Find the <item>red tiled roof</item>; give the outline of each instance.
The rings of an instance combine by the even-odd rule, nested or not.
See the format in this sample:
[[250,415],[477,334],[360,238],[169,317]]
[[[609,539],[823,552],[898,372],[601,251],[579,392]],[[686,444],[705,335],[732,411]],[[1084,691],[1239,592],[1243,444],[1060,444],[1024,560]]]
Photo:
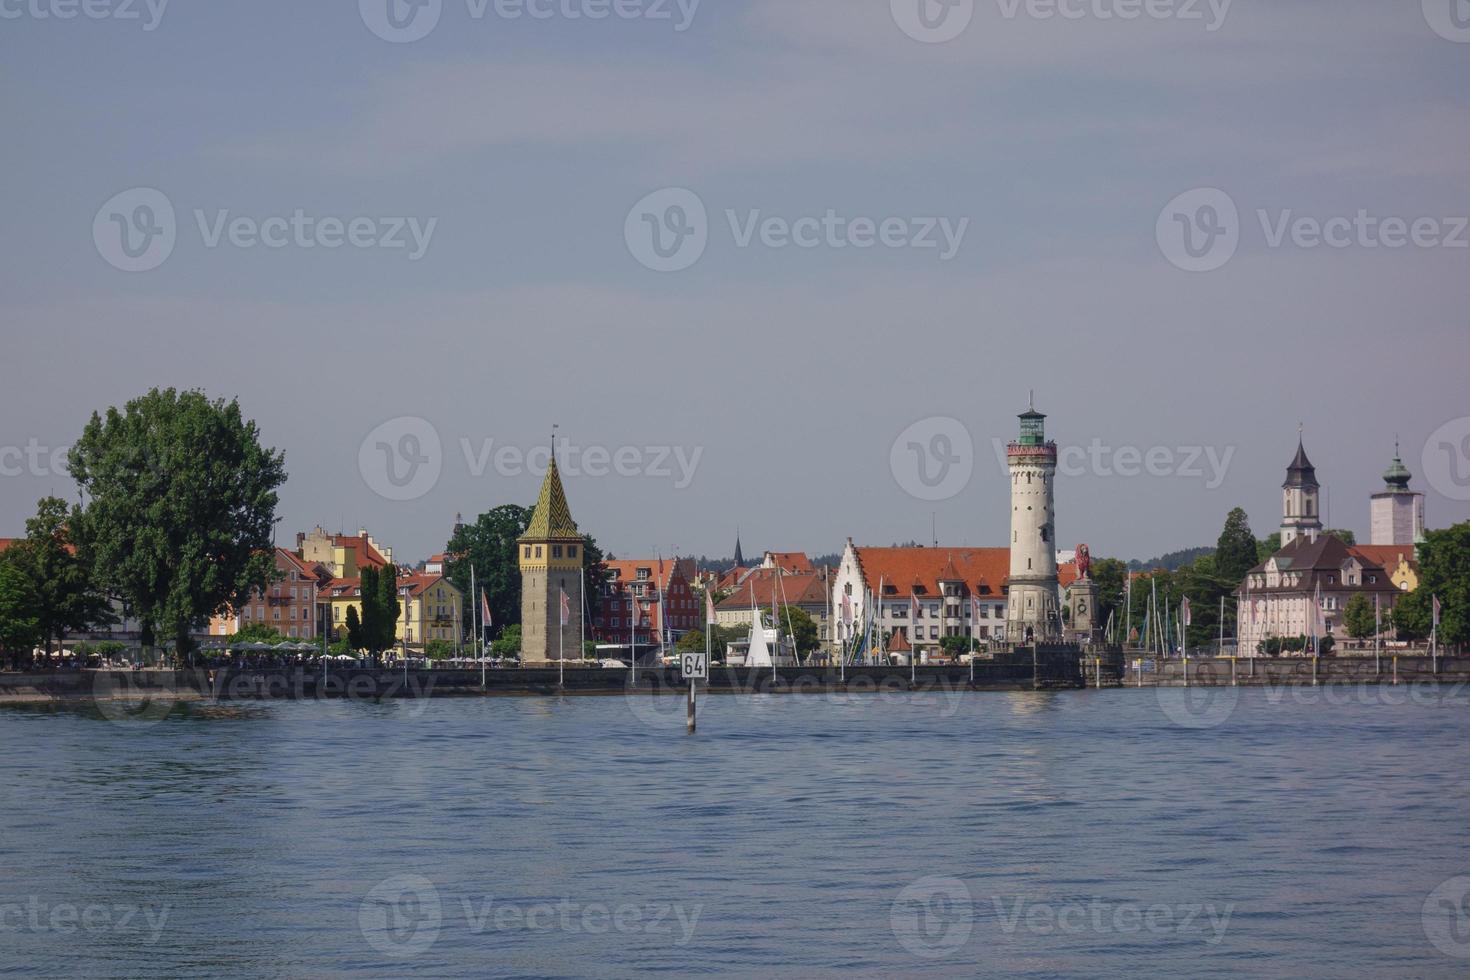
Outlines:
[[777,569],[756,569],[736,590],[733,594],[718,604],[717,608],[730,610],[751,608],[753,594],[755,604],[763,608],[768,608],[774,603],[782,600],[789,605],[826,607],[829,601],[827,580],[816,574],[777,574]]
[[[608,571],[608,582],[618,588],[630,584],[635,584],[641,581],[647,584],[651,584],[661,590],[668,589],[676,571],[680,572],[679,577],[688,580],[683,570],[685,560],[671,559],[612,559],[605,560],[604,564]],[[648,578],[640,580],[637,573],[641,569],[648,569]]]
[[1366,563],[1379,566],[1390,574],[1397,570],[1400,559],[1407,561],[1411,568],[1417,569],[1416,551],[1414,545],[1357,545],[1348,547],[1349,552]]
[[359,566],[368,565],[380,568],[386,566],[387,561],[370,543],[367,535],[350,536],[339,534],[333,536],[333,542],[337,546],[353,550],[357,553],[357,562]]
[[912,594],[916,583],[923,590],[921,594],[931,596],[940,595],[939,583],[951,561],[960,579],[972,594],[1000,596],[1008,580],[1010,557],[1010,548],[938,548],[906,547],[874,548],[862,547],[855,550],[869,588],[877,589],[881,579],[886,592],[889,587],[896,587],[897,592],[887,594]]
[[766,552],[766,559],[773,563],[774,567],[780,568],[787,572],[798,572],[809,573],[815,571],[814,567],[806,554],[801,552]]

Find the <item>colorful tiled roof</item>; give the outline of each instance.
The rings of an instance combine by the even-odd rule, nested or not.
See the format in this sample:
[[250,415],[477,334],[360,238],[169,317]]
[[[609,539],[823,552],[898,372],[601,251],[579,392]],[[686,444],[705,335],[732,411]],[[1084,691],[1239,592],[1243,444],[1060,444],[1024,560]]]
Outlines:
[[749,609],[752,603],[766,609],[778,601],[788,605],[826,607],[829,601],[827,580],[818,574],[776,574],[776,569],[757,569],[728,597],[716,607],[727,610]]
[[553,457],[546,473],[531,520],[521,540],[579,539],[581,535],[571,516],[557,465]]

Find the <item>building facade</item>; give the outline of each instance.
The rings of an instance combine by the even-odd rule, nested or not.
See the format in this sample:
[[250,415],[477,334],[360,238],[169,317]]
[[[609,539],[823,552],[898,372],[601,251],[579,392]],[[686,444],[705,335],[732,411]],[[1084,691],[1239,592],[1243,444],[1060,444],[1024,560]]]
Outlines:
[[593,629],[593,637],[605,643],[658,646],[662,635],[664,645],[669,646],[687,631],[701,628],[703,621],[700,603],[692,580],[695,570],[693,561],[686,559],[609,560],[603,562],[608,574],[603,582]]
[[237,609],[227,610],[210,618],[209,634],[213,636],[232,636],[242,628],[253,625],[264,625],[276,630],[283,637],[289,639],[312,639],[318,636],[318,575],[314,568],[288,549],[274,548],[274,562],[277,578],[263,591],[253,590],[247,601]]

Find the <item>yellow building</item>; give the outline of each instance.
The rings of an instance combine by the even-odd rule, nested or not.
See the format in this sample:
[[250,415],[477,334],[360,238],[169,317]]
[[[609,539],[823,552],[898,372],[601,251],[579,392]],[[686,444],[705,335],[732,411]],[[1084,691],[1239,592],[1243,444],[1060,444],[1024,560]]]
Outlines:
[[[462,594],[448,579],[439,574],[418,573],[398,578],[399,616],[395,632],[397,644],[421,651],[427,642],[437,640],[456,643],[460,640],[463,608]],[[345,636],[348,609],[356,609],[360,621],[362,614],[360,579],[335,579],[322,592],[323,601],[329,604],[333,635]]]

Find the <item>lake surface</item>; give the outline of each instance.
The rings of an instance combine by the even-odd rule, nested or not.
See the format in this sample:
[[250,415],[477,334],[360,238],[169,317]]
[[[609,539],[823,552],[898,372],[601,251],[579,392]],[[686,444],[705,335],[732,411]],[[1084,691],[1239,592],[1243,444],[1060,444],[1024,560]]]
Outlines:
[[1179,691],[714,697],[701,701],[699,735],[685,736],[681,698],[469,699],[394,703],[284,702],[177,707],[165,717],[51,707],[0,708],[0,974],[26,976],[631,976],[1125,976],[1462,977],[1470,973],[1470,790],[1470,691],[1383,688],[1279,693],[1242,689],[1205,708],[1177,702]]

